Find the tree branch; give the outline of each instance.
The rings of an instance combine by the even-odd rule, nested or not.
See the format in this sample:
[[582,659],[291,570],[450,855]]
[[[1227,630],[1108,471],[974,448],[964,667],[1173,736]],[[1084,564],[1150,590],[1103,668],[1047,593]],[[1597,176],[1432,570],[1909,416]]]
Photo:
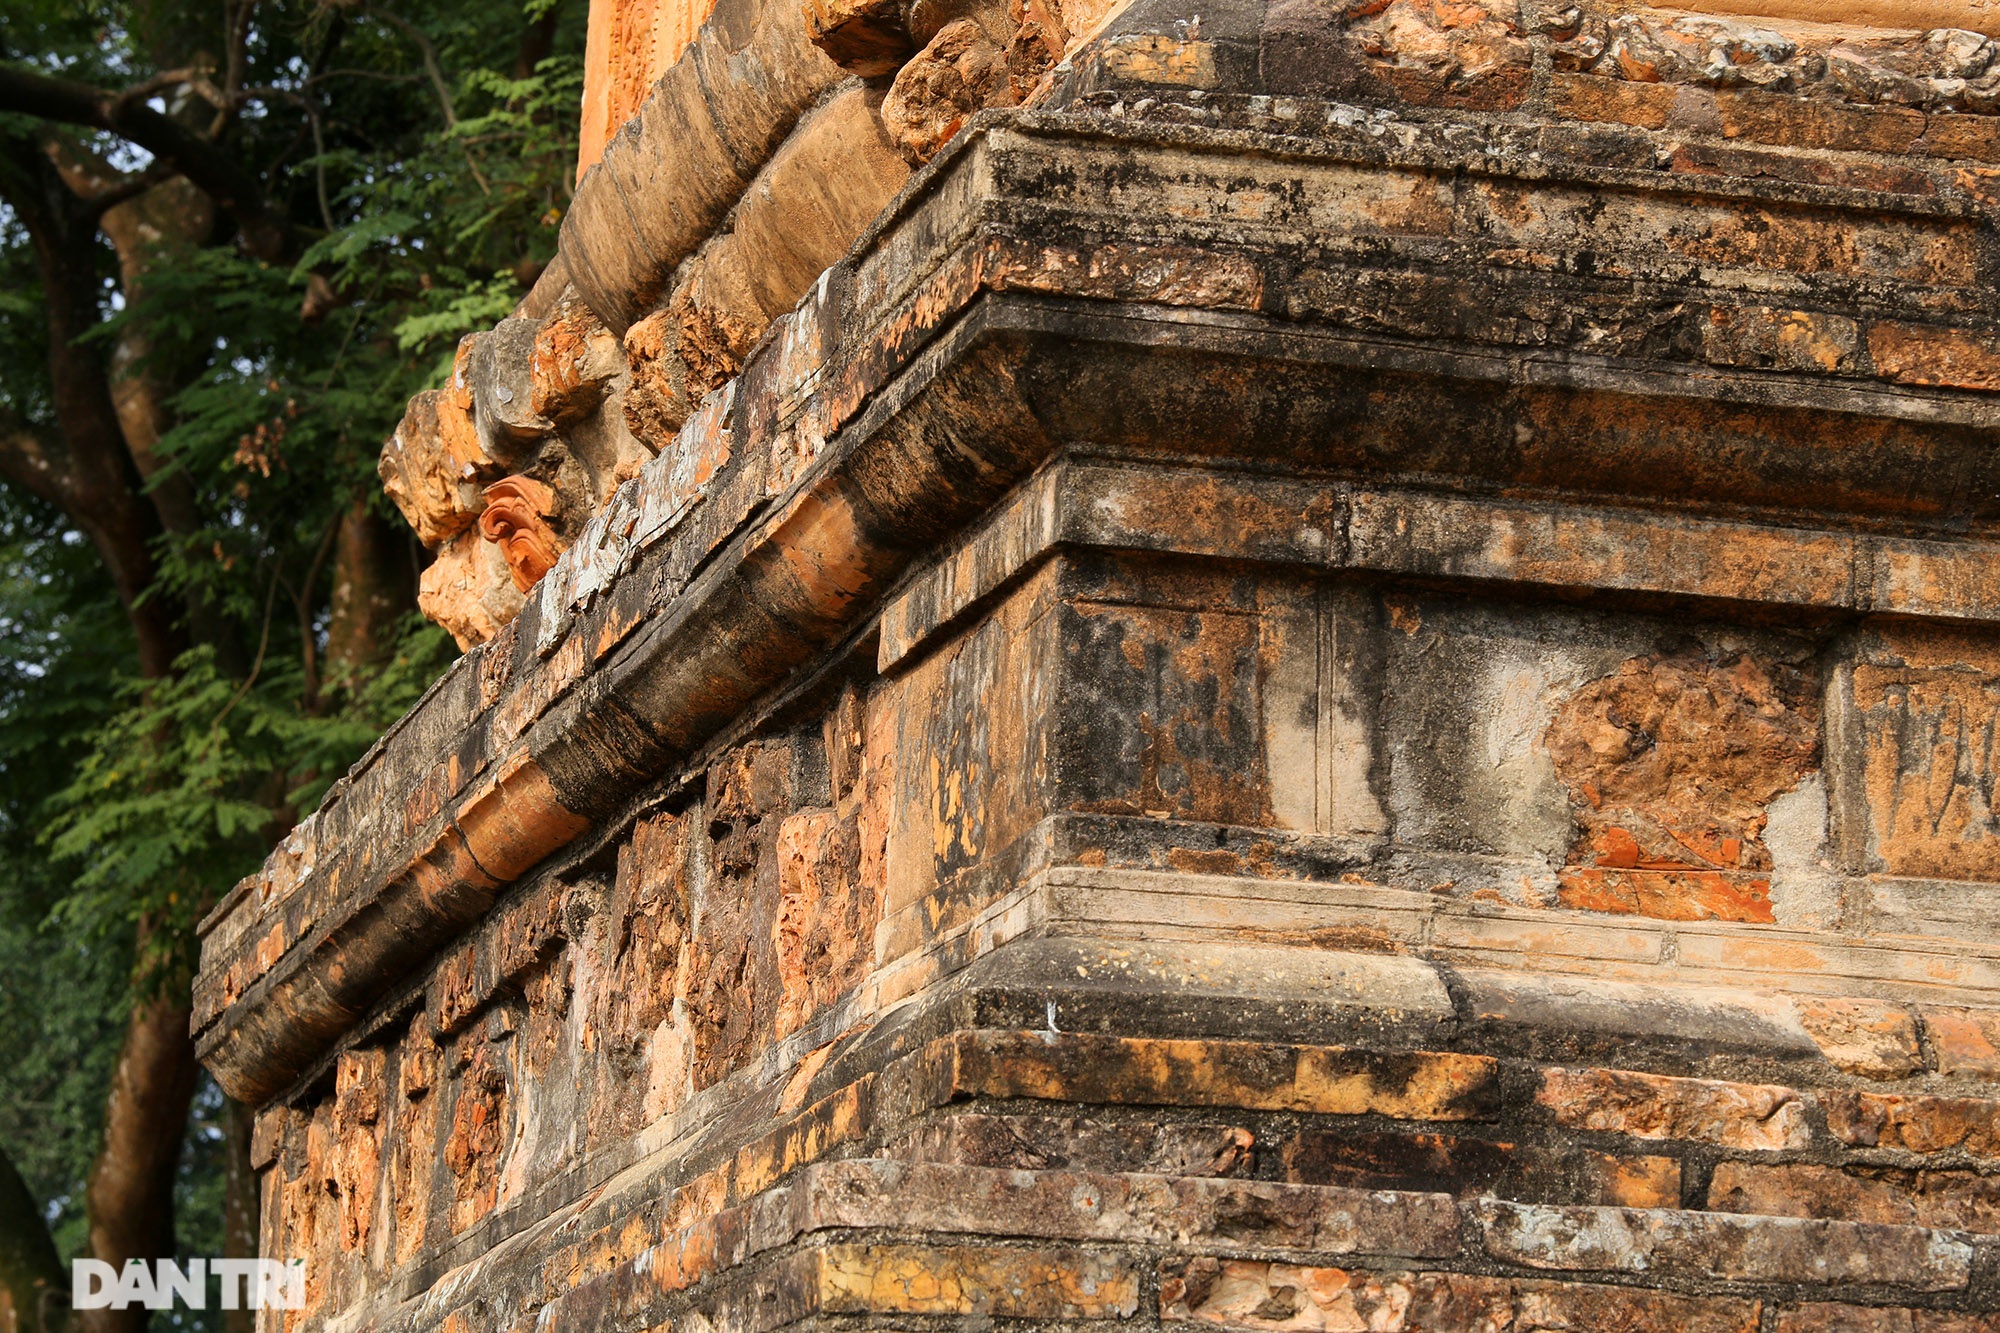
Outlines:
[[[0,461],[19,468],[23,485],[42,485],[75,525],[91,539],[111,576],[139,641],[142,671],[151,676],[166,675],[185,643],[171,613],[158,599],[147,597],[157,576],[151,544],[162,531],[159,513],[143,494],[143,480],[119,422],[100,348],[83,336],[97,324],[99,242],[96,216],[65,182],[56,166],[34,143],[0,136],[0,193],[29,236],[41,275],[51,403],[62,441],[58,454],[47,437],[18,436],[13,453]],[[47,460],[58,458],[65,464],[59,471]]]
[[65,510],[73,503],[75,484],[67,454],[60,436],[54,429],[20,421],[9,412],[0,412],[0,475],[46,502]]
[[[448,87],[438,60],[435,45],[416,25],[394,14],[368,6],[362,11],[379,21],[400,31],[417,46],[439,105],[447,133],[456,128],[458,121]],[[461,145],[468,169],[484,195],[491,197],[490,185],[480,171],[469,150]]]
[[230,101],[210,82],[208,70],[197,67],[186,67],[162,72],[118,93],[116,97],[116,107],[121,108],[144,101],[169,89],[185,85],[220,112],[230,109]]
[[241,83],[247,63],[247,47],[252,17],[258,0],[229,0],[225,5],[226,46],[225,89],[226,95],[232,97]]
[[260,258],[275,259],[282,256],[289,238],[288,219],[268,205],[260,181],[233,156],[146,104],[82,84],[0,65],[0,109],[46,120],[88,127],[116,134],[167,162],[234,216],[242,231],[246,247]]
[[418,49],[441,110],[447,130],[456,127],[457,121],[448,86],[443,75],[434,44],[416,25],[397,15],[368,6],[364,11],[372,17],[404,34]]
[[100,217],[111,209],[131,200],[176,177],[181,173],[169,164],[157,160],[142,171],[127,175],[117,183],[89,195],[86,200],[94,213]]

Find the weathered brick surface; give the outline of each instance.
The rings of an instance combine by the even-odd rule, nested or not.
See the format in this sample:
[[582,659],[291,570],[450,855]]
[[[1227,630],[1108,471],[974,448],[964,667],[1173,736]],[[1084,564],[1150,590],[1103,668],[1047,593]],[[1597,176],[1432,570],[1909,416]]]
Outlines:
[[1824,1096],[1828,1127],[1841,1142],[1858,1147],[1902,1149],[1921,1154],[1958,1152],[1979,1160],[2000,1157],[2000,1102],[1978,1098],[1944,1096],[1835,1092]]
[[1815,1303],[1779,1311],[1776,1327],[1777,1333],[1989,1333],[2000,1326],[2000,1316],[1824,1303]]
[[1853,668],[1854,707],[1868,738],[1859,776],[1867,792],[1872,859],[1890,874],[1986,880],[2000,876],[2000,845],[1982,792],[1993,761],[1986,726],[2000,682],[2000,657],[1987,637],[1918,630],[1885,633],[1880,648]]
[[1261,1181],[914,1166],[877,1160],[822,1166],[802,1188],[820,1226],[881,1224],[893,1218],[930,1230],[1104,1241],[1125,1240],[1432,1258],[1459,1252],[1458,1213],[1446,1195],[1287,1185]]
[[[1257,1162],[1255,1132],[1240,1126],[1176,1122],[1138,1123],[1069,1117],[961,1114],[918,1128],[896,1148],[895,1155],[913,1161],[1030,1169],[1074,1169],[1190,1176],[1249,1176]],[[1304,1183],[1348,1183],[1316,1180]]]
[[1775,1165],[1732,1161],[1717,1164],[1711,1179],[1708,1206],[1723,1211],[1787,1216],[1818,1217],[1989,1233],[2000,1232],[2000,1179],[1968,1171],[1912,1171],[1889,1168],[1851,1168],[1847,1170],[1808,1164]]
[[1946,1074],[1962,1074],[1986,1080],[2000,1079],[2000,1011],[1950,1008],[1928,1008],[1922,1011],[1926,1032],[1936,1056],[1939,1072]]
[[640,114],[580,187],[547,288],[462,349],[450,386],[414,403],[383,468],[436,562],[425,602],[477,648],[205,924],[197,1041],[225,1088],[257,1103],[266,1251],[308,1260],[306,1328],[631,1330],[1019,1326],[1582,1330],[1979,1329],[1992,1321],[1995,1141],[2000,951],[1979,890],[2000,863],[1990,793],[2000,569],[1992,417],[2000,57],[1931,4],[1922,31],[1820,27],[1799,18],[1501,0],[1129,6],[1081,0],[937,7],[725,1],[651,93],[617,90]]
[[1368,1188],[1435,1189],[1462,1195],[1483,1194],[1534,1202],[1611,1204],[1635,1207],[1678,1207],[1681,1196],[1681,1171],[1678,1159],[1651,1155],[1621,1156],[1571,1148],[1551,1148],[1446,1135],[1376,1134],[1310,1128],[1285,1144],[1282,1157],[1287,1180]]
[[[1762,838],[1770,802],[1792,788],[1817,766],[1817,693],[1811,678],[1792,665],[1763,663],[1744,655],[1732,661],[1633,660],[1573,696],[1551,722],[1548,749],[1578,808],[1578,831],[1561,884],[1566,905],[1680,919],[1773,920],[1767,871],[1771,858]],[[1703,774],[1699,787],[1687,785],[1690,772]]]
[[1913,1012],[1900,1006],[1852,1000],[1808,999],[1799,1004],[1803,1024],[1829,1060],[1847,1072],[1871,1078],[1896,1079],[1918,1072],[1925,1065]]
[[1036,1034],[976,1034],[958,1049],[961,1088],[994,1096],[1104,1103],[1211,1105],[1449,1121],[1489,1118],[1496,1106],[1498,1065],[1492,1058],[1435,1052],[1393,1053],[1252,1043],[1108,1039],[1065,1033],[1046,1040]]
[[1243,1329],[1355,1329],[1400,1331],[1481,1329],[1499,1332],[1538,1330],[1584,1333],[1606,1329],[1670,1328],[1691,1333],[1751,1333],[1759,1327],[1761,1308],[1757,1301],[1683,1297],[1617,1287],[1516,1281],[1438,1273],[1380,1273],[1255,1261],[1200,1259],[1168,1262],[1159,1274],[1162,1321]]
[[1047,1319],[1131,1316],[1138,1304],[1139,1277],[1128,1265],[1110,1257],[1079,1251],[1059,1251],[876,1245],[831,1247],[819,1253],[820,1308],[832,1313],[941,1314]]
[[1992,391],[2000,388],[2000,344],[1989,338],[1951,328],[1882,323],[1869,329],[1869,351],[1879,373],[1889,379],[1908,383]]
[[1644,1139],[1684,1139],[1738,1149],[1773,1150],[1803,1148],[1809,1143],[1811,1131],[1804,1099],[1794,1090],[1783,1087],[1659,1076],[1632,1071],[1551,1069],[1544,1072],[1537,1100],[1564,1127],[1632,1135]]
[[1899,1285],[1925,1291],[1960,1289],[1969,1282],[1973,1251],[1968,1243],[1922,1229],[1857,1223],[1604,1208],[1560,1208],[1482,1200],[1475,1207],[1489,1255],[1538,1268],[1658,1274],[1704,1275],[1748,1282],[1822,1282]]

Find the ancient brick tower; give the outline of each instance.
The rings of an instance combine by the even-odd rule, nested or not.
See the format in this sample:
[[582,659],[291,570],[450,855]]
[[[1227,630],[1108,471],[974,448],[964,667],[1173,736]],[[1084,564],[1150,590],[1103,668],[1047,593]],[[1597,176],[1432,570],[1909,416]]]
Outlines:
[[559,257],[515,317],[465,343],[452,385],[417,400],[383,456],[387,486],[437,556],[425,605],[472,649],[206,924],[196,1023],[203,1058],[229,1092],[256,1105],[266,1254],[307,1261],[309,1308],[265,1326],[324,1330],[1285,1329],[1964,1333],[2000,1320],[2000,235],[2000,11],[1987,0],[1703,0],[1700,13],[1597,0],[837,0],[721,0],[715,10],[599,0],[582,178]]

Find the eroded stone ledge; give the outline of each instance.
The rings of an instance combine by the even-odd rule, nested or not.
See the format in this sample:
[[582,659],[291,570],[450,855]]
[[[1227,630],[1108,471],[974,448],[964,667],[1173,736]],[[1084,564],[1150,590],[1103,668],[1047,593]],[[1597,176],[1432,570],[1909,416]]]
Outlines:
[[[1569,167],[1624,202],[1600,208],[1529,156],[1519,176],[1485,143],[1450,178],[1448,139],[1327,130],[1325,139],[1031,116],[994,123],[957,152],[764,343],[760,356],[586,526],[500,641],[463,663],[388,753],[370,760],[262,884],[211,924],[198,1011],[204,1051],[228,1087],[268,1092],[410,961],[484,911],[491,894],[696,751],[738,711],[851,629],[915,557],[987,507],[1064,440],[1324,471],[1547,489],[1540,506],[1357,488],[1303,559],[1408,575],[1978,619],[1991,614],[1980,545],[1949,534],[1993,505],[1992,409],[1980,392],[1884,385],[1864,362],[1670,371],[1679,343],[1487,344],[1459,319],[1468,258],[1504,305],[1521,243],[1573,250],[1583,226],[1624,257],[1621,278],[1542,271],[1540,301],[1571,301],[1594,288],[1604,328],[1686,317],[1699,327],[1731,283],[1760,292],[1794,265],[1917,328],[1942,291],[1960,308],[1983,299],[1973,280],[1990,262],[1971,206],[1738,181],[1717,185]],[[1417,302],[1386,331],[1376,307],[1312,300],[1311,272],[1345,227],[1349,258],[1394,273],[1456,267],[1460,292]],[[1745,526],[1675,519],[1654,573],[1606,563],[1600,554],[1661,520],[1617,505],[1715,503],[1762,516]],[[1790,219],[1742,253],[1682,256],[1686,243],[1639,207],[1647,201],[1733,235],[1737,216]],[[1822,240],[1843,207],[1882,231],[1882,243],[1827,273]],[[1495,191],[1536,205],[1494,251]],[[1256,225],[1220,224],[1251,195],[1267,201]],[[1172,182],[1183,203],[1170,213],[1143,201]],[[1453,535],[1474,519],[1487,526],[1473,550]],[[1574,507],[1577,493],[1598,492],[1613,508]],[[1302,294],[1269,312],[1260,291]],[[1107,214],[1105,190],[1139,207]],[[1837,452],[1819,446],[1830,429],[1852,443]]]
[[[1915,1108],[1916,1098],[1601,1068],[1526,1065],[1446,1048],[1396,1045],[1374,1028],[1372,1050],[1242,1038],[1109,1036],[983,1027],[924,1040],[921,1021],[884,1052],[878,1039],[843,1044],[758,1089],[717,1087],[743,1114],[690,1103],[677,1136],[652,1136],[650,1157],[581,1186],[545,1216],[519,1208],[460,1234],[451,1267],[410,1275],[366,1311],[380,1328],[428,1327],[469,1308],[507,1328],[556,1319],[636,1327],[682,1309],[729,1310],[739,1265],[793,1300],[818,1289],[794,1270],[820,1245],[906,1246],[923,1272],[950,1273],[994,1243],[1076,1246],[1146,1268],[1199,1273],[1203,1264],[1335,1264],[1393,1287],[1414,1267],[1440,1270],[1432,1280],[1500,1294],[1525,1281],[1549,1298],[1590,1299],[1570,1284],[1643,1271],[1651,1288],[1617,1297],[1670,1309],[1840,1299],[1944,1300],[1934,1319],[1989,1299],[1971,1271],[1996,1225],[1965,1162],[1996,1150],[1989,1141],[1927,1145],[1898,1159],[1937,1167],[1919,1192],[1975,1233],[1820,1216],[1776,1182],[1783,1172],[1815,1171],[1838,1182],[1868,1181],[1877,1102]],[[1176,1013],[1138,977],[1120,986],[1121,952],[1072,944],[1066,957],[1098,975],[1082,987],[1028,983],[1013,1001],[996,994],[987,1013],[1031,1016],[1040,996],[1053,994],[1063,1015],[1092,1022],[1088,984],[1125,1000],[1102,1013],[1126,1024]],[[1729,1004],[1768,1000],[1719,996],[1697,1058],[1716,1074],[1769,1042]],[[1280,989],[1235,996],[1240,1015],[1274,1029],[1292,1023]],[[1728,1205],[1760,1171],[1769,1211],[1750,1216]],[[317,1132],[298,1118],[269,1147],[290,1159]],[[1197,975],[1216,960],[1166,947],[1155,961]],[[1400,960],[1331,955],[1357,979]],[[1723,1158],[1707,1201],[1694,1166],[1719,1148]],[[1655,1056],[1653,1039],[1626,1033],[1623,1048],[1636,1063]],[[1954,1123],[1971,1126],[1993,1103],[1963,1098]],[[1543,1147],[1541,1125],[1591,1134]],[[286,1186],[287,1209],[307,1206],[308,1181]],[[1803,1155],[1854,1167],[1774,1165]],[[1164,1304],[1186,1298],[1162,1284]],[[521,1266],[517,1252],[550,1256]]]

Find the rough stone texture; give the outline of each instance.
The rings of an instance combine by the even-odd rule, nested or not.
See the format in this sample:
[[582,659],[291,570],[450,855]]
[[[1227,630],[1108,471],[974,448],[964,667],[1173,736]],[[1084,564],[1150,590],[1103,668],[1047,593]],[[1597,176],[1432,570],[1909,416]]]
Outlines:
[[1786,1088],[1667,1077],[1630,1071],[1550,1069],[1536,1098],[1559,1123],[1569,1127],[1629,1134],[1650,1139],[1691,1139],[1739,1149],[1770,1150],[1806,1147],[1811,1136],[1805,1105],[1795,1092]]
[[608,140],[636,113],[652,84],[675,63],[714,8],[714,0],[623,0],[618,4],[598,6],[591,11],[587,38],[584,99],[578,159],[579,177],[599,159]]
[[1780,1333],[1898,1333],[1987,1333],[2000,1324],[2000,1316],[1815,1303],[1781,1311],[1776,1327]]
[[803,10],[807,35],[834,63],[866,78],[895,73],[911,53],[911,41],[900,3],[895,0],[813,0]]
[[881,112],[891,138],[913,163],[927,162],[960,129],[969,114],[986,107],[1001,104],[1008,91],[1006,51],[973,19],[959,19],[942,27],[923,49],[901,66]]
[[517,615],[524,601],[503,551],[475,527],[452,536],[439,547],[420,579],[419,606],[424,614],[451,633],[461,649],[489,640]]
[[470,428],[463,421],[463,411],[446,392],[434,391],[417,395],[382,453],[379,470],[387,493],[424,544],[436,546],[472,525],[483,506],[479,481],[483,471],[491,476],[491,463],[477,446],[465,447]]
[[[1828,1060],[1847,1072],[1870,1078],[1895,1079],[1916,1073],[1924,1068],[1924,1056],[1918,1038],[1915,1016],[1907,1008],[1859,1000],[1805,1000],[1799,1006],[1802,1023]],[[1957,1061],[1940,1053],[1939,1065],[1946,1072],[1956,1072]],[[1934,1018],[1926,1024],[1934,1031],[1938,1025]]]
[[2000,1080],[2000,1012],[1953,1008],[1931,1008],[1923,1011],[1925,1029],[1941,1073],[1968,1075],[1988,1081]]
[[1916,1228],[1649,1210],[1554,1208],[1490,1200],[1475,1205],[1484,1226],[1486,1247],[1494,1257],[1554,1270],[1704,1275],[1745,1282],[1821,1282],[1905,1286],[1927,1291],[1965,1287],[1974,1250],[1966,1241]]
[[1268,1262],[1206,1259],[1171,1262],[1160,1273],[1162,1322],[1264,1330],[1489,1330],[1493,1333],[1534,1330],[1587,1332],[1608,1329],[1670,1328],[1691,1333],[1751,1333],[1759,1327],[1760,1305],[1753,1301],[1687,1298],[1616,1287],[1525,1282],[1439,1273],[1379,1273]]
[[1996,707],[2000,705],[2000,661],[1987,643],[1919,629],[1886,635],[1882,649],[1852,669],[1856,720],[1869,737],[1861,780],[1868,786],[1873,852],[1881,869],[1892,874],[1948,879],[1992,880],[2000,876],[2000,862],[1992,852],[1996,815],[1992,802]]
[[1768,873],[1772,857],[1763,839],[1769,805],[1818,766],[1818,718],[1814,682],[1790,664],[1764,664],[1744,655],[1728,661],[1682,658],[1627,661],[1611,676],[1580,689],[1557,713],[1545,744],[1577,807],[1577,833],[1562,880],[1562,900],[1572,906],[1680,919],[1773,920]]
[[1901,1148],[1920,1155],[1955,1151],[1975,1159],[2000,1158],[2000,1102],[1983,1099],[1912,1094],[1844,1093],[1827,1096],[1827,1117],[1830,1130],[1841,1141],[1855,1146]]
[[307,1329],[1239,1328],[1979,1330],[1994,1319],[2000,986],[1991,778],[2000,617],[1993,133],[1989,34],[1815,26],[1799,16],[1520,3],[958,4],[815,10],[822,51],[791,0],[725,0],[581,183],[558,263],[514,318],[463,346],[451,386],[414,406],[384,471],[439,552],[425,596],[473,649],[204,924],[196,1044],[224,1088],[256,1105],[266,1252],[308,1263]]
[[1875,1168],[1846,1171],[1811,1164],[1771,1165],[1730,1161],[1717,1165],[1710,1187],[1710,1206],[1722,1211],[1788,1216],[1841,1218],[1898,1225],[1915,1225],[1990,1234],[2000,1232],[2000,1180],[1968,1171],[1940,1172]]
[[1327,1130],[1302,1132],[1286,1148],[1283,1160],[1287,1180],[1366,1187],[1408,1187],[1412,1184],[1462,1195],[1493,1194],[1530,1201],[1558,1202],[1576,1199],[1633,1207],[1675,1207],[1681,1200],[1680,1161],[1666,1156],[1619,1155],[1572,1148],[1558,1149],[1501,1141],[1432,1134],[1377,1134]]

